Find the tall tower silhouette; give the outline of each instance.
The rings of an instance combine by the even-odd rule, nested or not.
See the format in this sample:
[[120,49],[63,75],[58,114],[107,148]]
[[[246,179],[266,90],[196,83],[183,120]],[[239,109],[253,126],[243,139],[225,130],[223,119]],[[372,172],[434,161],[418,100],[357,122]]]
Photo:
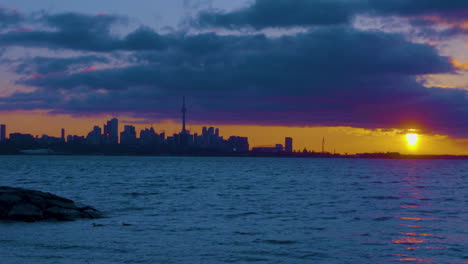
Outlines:
[[325,153],[325,137],[323,137],[322,144],[322,153]]
[[186,115],[187,109],[185,103],[185,96],[183,96],[183,105],[181,110],[182,114],[182,122],[183,120],[182,127],[182,133],[185,134],[187,133],[186,128]]

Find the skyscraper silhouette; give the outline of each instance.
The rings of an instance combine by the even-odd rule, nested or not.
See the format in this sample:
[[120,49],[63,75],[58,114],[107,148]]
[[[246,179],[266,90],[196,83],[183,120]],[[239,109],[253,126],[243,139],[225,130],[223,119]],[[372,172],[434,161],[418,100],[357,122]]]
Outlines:
[[289,153],[293,152],[293,139],[290,137],[286,137],[285,140],[285,151]]
[[6,126],[5,124],[1,124],[0,127],[0,141],[5,141],[6,139]]
[[110,120],[109,120],[105,126],[104,124],[104,134],[106,138],[106,143],[109,144],[117,144],[119,143],[118,126],[118,119],[114,118]]
[[120,133],[120,144],[125,145],[135,145],[137,142],[136,132],[135,127],[130,125],[126,125],[125,127],[124,125],[124,131]]

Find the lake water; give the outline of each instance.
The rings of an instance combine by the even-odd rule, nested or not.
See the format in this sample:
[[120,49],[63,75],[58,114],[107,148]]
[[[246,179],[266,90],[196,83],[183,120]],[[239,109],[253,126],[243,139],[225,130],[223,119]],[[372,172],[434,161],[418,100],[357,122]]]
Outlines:
[[108,218],[67,222],[17,223],[0,223],[0,263],[211,263],[468,263],[467,241],[468,161],[420,160],[371,160],[256,158],[131,157],[10,156],[0,156],[0,185],[28,188],[50,192],[93,206],[105,212]]

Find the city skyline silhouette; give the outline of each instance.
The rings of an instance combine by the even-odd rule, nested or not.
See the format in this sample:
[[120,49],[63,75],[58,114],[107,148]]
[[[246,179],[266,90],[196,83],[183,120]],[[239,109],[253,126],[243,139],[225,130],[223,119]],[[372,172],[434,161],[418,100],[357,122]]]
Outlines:
[[[201,131],[204,126],[217,126],[224,136],[241,135],[249,137],[252,145],[261,146],[282,142],[285,136],[293,137],[298,149],[306,148],[321,151],[322,138],[326,136],[328,149],[343,153],[387,151],[414,154],[468,154],[467,89],[468,67],[466,53],[466,26],[463,5],[461,1],[420,3],[415,2],[383,4],[378,1],[359,3],[352,1],[342,6],[335,1],[327,5],[299,0],[296,6],[283,1],[257,0],[198,2],[176,0],[166,3],[143,0],[144,4],[129,7],[121,0],[116,4],[108,5],[87,0],[82,4],[55,2],[45,12],[42,4],[20,0],[13,3],[5,3],[0,15],[3,32],[0,42],[3,51],[2,82],[0,86],[0,123],[8,125],[8,131],[60,137],[62,127],[71,135],[87,135],[90,124],[101,124],[116,116],[123,125],[133,125],[138,132],[158,121],[167,134],[179,133],[180,108],[179,103],[182,96],[190,97],[190,130]],[[417,147],[408,148],[405,136],[416,131],[419,139]],[[301,10],[299,17],[282,16],[281,11]],[[164,10],[156,23],[150,10]],[[386,30],[380,26],[386,18],[393,21]],[[327,19],[318,10],[327,10],[331,15]]]

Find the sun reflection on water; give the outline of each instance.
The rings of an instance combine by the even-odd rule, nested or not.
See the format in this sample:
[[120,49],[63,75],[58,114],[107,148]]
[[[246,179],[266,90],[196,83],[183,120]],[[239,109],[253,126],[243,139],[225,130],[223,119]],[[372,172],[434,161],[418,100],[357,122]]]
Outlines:
[[413,225],[403,224],[399,224],[399,226],[403,226],[410,227],[420,228],[424,226],[417,225]]
[[414,217],[402,216],[398,216],[396,217],[404,220],[425,221],[423,220],[436,221],[440,219],[432,217],[427,218],[419,217]]
[[392,240],[393,243],[396,244],[417,244],[421,243],[430,242],[430,240],[426,239],[422,239],[414,237],[400,237],[402,238]]
[[431,263],[433,262],[428,262],[428,260],[415,258],[399,258],[401,259],[396,259],[396,261],[403,261],[422,262]]
[[[445,242],[445,237],[428,231],[438,222],[444,221],[443,220],[430,214],[433,204],[431,204],[431,195],[429,189],[421,190],[418,186],[424,185],[418,181],[418,177],[411,177],[409,176],[404,179],[404,185],[400,191],[401,196],[407,198],[399,206],[400,210],[394,214],[394,218],[400,221],[396,224],[400,227],[401,232],[398,232],[387,242],[398,246],[401,251],[400,254],[391,254],[397,257],[392,261],[405,262],[430,263],[437,263],[436,259],[425,257],[433,251],[451,248],[441,244]],[[419,175],[416,171],[414,175]],[[410,175],[414,172],[409,172]]]

